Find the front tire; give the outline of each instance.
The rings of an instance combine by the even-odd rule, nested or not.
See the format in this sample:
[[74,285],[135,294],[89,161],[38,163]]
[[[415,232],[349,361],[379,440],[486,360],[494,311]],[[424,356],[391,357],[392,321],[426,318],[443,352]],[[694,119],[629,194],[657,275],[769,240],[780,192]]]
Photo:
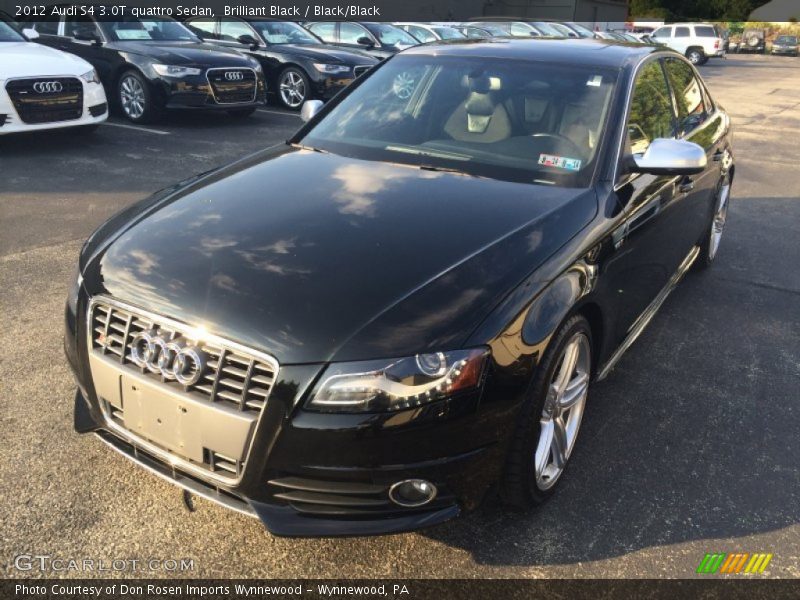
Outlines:
[[118,91],[117,100],[123,114],[126,118],[135,123],[150,123],[160,118],[161,110],[144,78],[138,71],[130,70],[122,74],[118,82]]
[[277,95],[278,99],[281,105],[290,110],[299,110],[304,102],[310,98],[310,82],[308,77],[304,71],[296,67],[288,67],[278,76]]
[[529,387],[510,449],[502,486],[503,501],[517,508],[531,508],[545,502],[554,492],[574,449],[587,399],[592,370],[592,334],[588,321],[580,314],[567,320],[554,335],[550,346],[544,354]]
[[703,270],[711,266],[717,255],[727,219],[731,188],[731,183],[730,175],[726,175],[717,186],[714,210],[709,228],[704,236],[700,246],[700,252],[694,264],[698,270]]

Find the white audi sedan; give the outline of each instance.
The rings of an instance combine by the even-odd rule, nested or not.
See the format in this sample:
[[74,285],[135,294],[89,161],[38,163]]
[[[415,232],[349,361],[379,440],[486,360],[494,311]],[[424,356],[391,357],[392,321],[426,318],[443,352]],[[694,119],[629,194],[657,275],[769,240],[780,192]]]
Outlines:
[[[84,131],[93,129],[108,117],[108,106],[104,90],[94,69],[89,63],[77,56],[32,42],[8,23],[0,19],[0,135],[28,131],[69,127],[77,127]],[[38,34],[31,32],[31,38]]]

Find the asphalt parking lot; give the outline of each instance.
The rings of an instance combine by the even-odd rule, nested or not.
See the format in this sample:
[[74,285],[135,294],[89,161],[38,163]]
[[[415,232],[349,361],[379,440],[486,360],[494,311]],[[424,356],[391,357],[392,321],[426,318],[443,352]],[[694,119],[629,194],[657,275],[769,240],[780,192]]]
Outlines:
[[421,532],[376,538],[297,540],[272,537],[255,521],[198,499],[196,513],[186,511],[178,489],[142,471],[89,436],[79,436],[72,431],[73,384],[62,354],[62,308],[82,240],[105,218],[135,200],[176,181],[286,139],[301,121],[270,106],[244,121],[232,121],[223,115],[180,115],[144,129],[114,119],[91,136],[76,138],[66,132],[0,139],[0,437],[3,455],[0,461],[0,559],[6,576],[32,575],[13,569],[13,557],[25,553],[67,558],[192,558],[196,577],[691,577],[706,552],[773,552],[766,577],[800,577],[800,175],[797,142],[800,137],[800,59],[734,55],[701,68],[716,98],[734,115],[737,173],[728,225],[716,266],[705,274],[689,274],[608,379],[593,388],[581,437],[563,486],[550,503],[534,513],[514,513],[488,501],[482,509],[459,520]]

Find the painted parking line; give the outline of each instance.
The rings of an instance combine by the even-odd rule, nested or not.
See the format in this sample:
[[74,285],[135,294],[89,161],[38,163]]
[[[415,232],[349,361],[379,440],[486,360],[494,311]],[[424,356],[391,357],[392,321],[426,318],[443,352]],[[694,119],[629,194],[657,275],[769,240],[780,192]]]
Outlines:
[[119,123],[109,122],[107,121],[102,123],[104,125],[113,126],[123,128],[139,131],[160,135],[170,135],[170,132],[154,129],[133,125]]
[[301,118],[299,114],[297,113],[281,111],[264,109],[257,109],[257,112],[265,113],[274,114],[292,117]]

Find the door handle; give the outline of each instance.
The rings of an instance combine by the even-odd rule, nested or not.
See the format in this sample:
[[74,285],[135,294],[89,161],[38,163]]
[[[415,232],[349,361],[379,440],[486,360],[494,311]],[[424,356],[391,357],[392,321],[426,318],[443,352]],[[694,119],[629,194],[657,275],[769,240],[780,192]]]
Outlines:
[[683,194],[690,192],[695,189],[695,182],[692,178],[686,177],[680,183],[678,187],[679,192]]

